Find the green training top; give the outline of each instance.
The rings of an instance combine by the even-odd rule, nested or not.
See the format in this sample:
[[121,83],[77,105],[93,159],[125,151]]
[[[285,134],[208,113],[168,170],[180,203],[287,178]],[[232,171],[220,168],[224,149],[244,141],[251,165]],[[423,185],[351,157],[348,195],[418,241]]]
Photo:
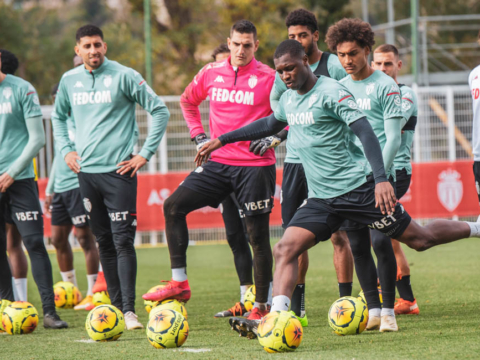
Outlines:
[[[339,82],[343,85],[352,93],[356,100],[357,105],[367,117],[379,141],[382,151],[387,141],[387,137],[385,131],[385,121],[397,121],[401,122],[403,118],[401,103],[400,91],[398,86],[392,78],[380,71],[377,70],[365,80],[355,81],[349,76],[344,78]],[[355,144],[363,150],[363,147],[359,139],[350,131],[350,135]],[[395,178],[395,167],[392,165],[389,169],[385,169],[387,177],[391,175]]]
[[[39,100],[37,93],[33,86],[26,81],[18,77],[8,74],[0,84],[0,174],[5,173],[15,161],[19,158],[28,142],[29,137],[26,125],[26,119],[42,116]],[[35,177],[33,166],[33,162],[29,160],[29,164],[15,179],[17,180]]]
[[[343,79],[347,74],[336,55],[332,54],[328,57],[327,68],[331,78],[338,80]],[[270,97],[271,105],[274,112],[278,101],[283,93],[288,89],[285,84],[281,79],[278,73],[276,73],[274,85],[271,92]],[[300,163],[300,160],[294,148],[290,147],[287,140],[286,149],[287,147],[287,153],[285,158],[285,162],[290,163]],[[320,61],[309,65],[313,73],[318,67]]]
[[[168,110],[163,102],[148,85],[139,73],[114,61],[109,61],[106,57],[103,63],[98,69],[88,71],[83,65],[65,73],[61,80],[55,103],[55,110],[52,115],[52,122],[54,130],[55,140],[63,158],[70,152],[76,150],[81,158],[80,164],[82,172],[91,173],[105,173],[115,171],[119,162],[129,159],[138,138],[135,114],[136,102],[152,115],[152,126],[142,149],[139,154],[148,161],[156,150],[165,131],[169,117]],[[73,117],[76,130],[75,144],[69,139],[66,121],[70,112]]]
[[[413,143],[414,133],[415,132],[414,127],[407,123],[404,128],[401,137],[401,145],[394,160],[394,164],[396,171],[406,169],[408,175],[412,174],[411,157],[411,148]],[[402,97],[402,110],[408,122],[413,117],[418,117],[417,99],[415,93],[410,87],[403,85],[400,89]]]
[[[54,163],[55,169],[50,170],[54,173],[54,183],[53,187],[52,192],[56,193],[60,193],[75,189],[79,187],[78,175],[71,170],[66,163],[57,147],[54,148],[56,153]],[[72,143],[76,142],[75,141],[75,124],[72,118],[68,116],[66,123],[67,123],[69,138]]]
[[288,123],[290,127],[288,138],[291,147],[295,149],[305,170],[308,185],[309,197],[322,198],[333,198],[349,192],[366,182],[366,175],[371,171],[364,166],[366,159],[362,152],[358,151],[361,155],[361,162],[357,160],[350,150],[354,145],[349,143],[349,130],[348,125],[365,116],[357,107],[353,97],[344,86],[332,79],[321,76],[314,87],[305,95],[300,95],[295,91],[289,89],[283,94],[275,111],[275,118]]

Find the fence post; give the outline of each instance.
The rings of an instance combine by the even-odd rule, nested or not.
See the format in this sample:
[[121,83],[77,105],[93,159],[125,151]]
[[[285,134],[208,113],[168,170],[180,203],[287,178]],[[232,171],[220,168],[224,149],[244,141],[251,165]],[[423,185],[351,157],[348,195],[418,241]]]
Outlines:
[[[419,132],[422,125],[422,121],[421,118],[417,124],[417,128],[414,134],[414,143],[413,148],[414,156],[413,158],[414,162],[419,162],[421,161],[420,156],[421,156],[420,145],[420,137]],[[415,83],[413,84],[412,85],[412,89],[416,95],[417,99],[417,109],[419,117],[420,117],[421,111],[421,99],[418,89],[419,91],[417,84]]]
[[448,136],[449,158],[450,161],[456,161],[456,150],[455,127],[455,114],[454,99],[454,95],[453,88],[449,85],[446,90],[446,102],[448,122]]

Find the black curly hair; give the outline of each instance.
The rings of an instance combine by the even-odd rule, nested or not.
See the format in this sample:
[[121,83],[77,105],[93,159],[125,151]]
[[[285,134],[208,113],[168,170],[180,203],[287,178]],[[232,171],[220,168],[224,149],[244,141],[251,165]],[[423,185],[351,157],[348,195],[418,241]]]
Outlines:
[[4,49],[0,49],[1,57],[1,72],[5,74],[7,74],[14,75],[17,70],[19,66],[19,62],[17,57],[12,53],[9,51]]
[[318,30],[318,24],[315,15],[311,12],[304,9],[298,9],[289,13],[286,18],[285,23],[288,29],[291,26],[306,26],[310,30],[312,34]]
[[274,55],[274,59],[277,59],[284,55],[289,54],[291,57],[296,58],[302,58],[305,54],[304,48],[303,47],[298,41],[290,39],[286,40],[285,40],[279,44],[275,51]]
[[218,55],[224,53],[230,53],[230,49],[229,49],[227,44],[226,43],[222,43],[216,48],[214,50],[211,55],[214,61],[216,61],[217,54]]
[[328,30],[325,41],[332,52],[336,52],[338,44],[345,42],[350,42],[354,41],[363,48],[369,47],[370,51],[375,43],[373,31],[370,24],[359,19],[353,19],[345,18],[331,26]]

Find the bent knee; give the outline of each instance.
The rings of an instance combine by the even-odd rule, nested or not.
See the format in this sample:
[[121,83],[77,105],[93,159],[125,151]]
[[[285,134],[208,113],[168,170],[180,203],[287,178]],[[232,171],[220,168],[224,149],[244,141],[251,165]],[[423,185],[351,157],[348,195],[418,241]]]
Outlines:
[[335,232],[337,233],[333,233],[331,237],[331,241],[333,245],[336,249],[350,248],[350,243],[347,235],[343,232]]

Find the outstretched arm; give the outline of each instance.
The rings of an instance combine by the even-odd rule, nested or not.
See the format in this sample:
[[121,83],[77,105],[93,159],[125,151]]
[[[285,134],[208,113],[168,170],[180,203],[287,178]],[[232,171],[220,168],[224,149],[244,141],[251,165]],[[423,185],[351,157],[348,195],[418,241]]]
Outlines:
[[272,114],[267,117],[262,118],[248,125],[234,131],[222,135],[216,139],[212,140],[204,145],[198,152],[194,160],[198,166],[207,161],[211,152],[229,143],[234,143],[234,142],[260,139],[266,136],[270,136],[276,134],[287,126],[287,123],[282,121],[277,120],[273,114]]
[[367,119],[364,117],[350,124],[350,128],[360,140],[363,146],[365,155],[371,166],[373,173],[376,185],[375,189],[376,207],[380,206],[380,208],[383,214],[387,213],[390,214],[394,211],[396,200],[395,194],[393,189],[386,177],[381,148],[378,140],[370,124]]

